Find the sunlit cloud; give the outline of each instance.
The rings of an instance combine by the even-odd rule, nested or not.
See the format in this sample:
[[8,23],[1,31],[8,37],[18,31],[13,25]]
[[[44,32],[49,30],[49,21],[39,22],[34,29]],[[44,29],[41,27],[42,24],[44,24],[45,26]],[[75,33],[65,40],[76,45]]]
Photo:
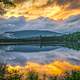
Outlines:
[[39,18],[40,16],[45,17],[47,17],[51,19],[58,20],[63,20],[69,18],[70,16],[79,15],[80,13],[80,5],[78,0],[26,0],[28,1],[24,0],[20,0],[20,3],[19,0],[15,0],[13,1],[16,6],[15,7],[11,7],[7,9],[6,8],[6,13],[2,16],[6,16],[4,17],[9,18],[13,16],[16,17],[23,16],[27,19],[29,20]]

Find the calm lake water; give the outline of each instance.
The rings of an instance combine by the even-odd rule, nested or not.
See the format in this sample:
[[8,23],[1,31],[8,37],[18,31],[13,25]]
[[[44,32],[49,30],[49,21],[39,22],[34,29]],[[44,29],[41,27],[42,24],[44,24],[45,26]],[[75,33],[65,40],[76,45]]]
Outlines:
[[1,45],[0,48],[0,63],[15,64],[13,65],[18,64],[22,65],[29,61],[36,62],[44,64],[49,63],[52,61],[59,60],[65,60],[71,62],[71,63],[80,65],[80,50],[79,50],[72,48],[64,47],[60,45],[44,45],[46,46],[38,45]]

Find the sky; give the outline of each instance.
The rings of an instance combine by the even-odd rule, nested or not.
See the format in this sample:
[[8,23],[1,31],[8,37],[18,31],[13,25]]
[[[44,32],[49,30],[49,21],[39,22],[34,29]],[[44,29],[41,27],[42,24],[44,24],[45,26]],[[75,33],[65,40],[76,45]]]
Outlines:
[[1,15],[0,20],[0,33],[3,33],[9,31],[30,30],[46,30],[63,33],[64,32],[70,32],[79,31],[80,29],[80,4],[80,0],[50,0],[50,2],[47,0],[23,0],[25,1],[21,0],[22,1],[17,0],[13,2],[17,6],[13,7],[10,6],[8,7],[9,8],[5,7],[6,12],[5,13]]
[[15,6],[11,7],[13,6],[7,6],[9,7],[5,6],[4,9],[4,15],[3,13],[1,17],[9,18],[13,16],[16,17],[24,16],[26,19],[30,20],[35,19],[41,17],[47,17],[54,20],[63,20],[69,18],[71,16],[79,15],[80,13],[80,0],[12,0],[12,2],[13,2]]

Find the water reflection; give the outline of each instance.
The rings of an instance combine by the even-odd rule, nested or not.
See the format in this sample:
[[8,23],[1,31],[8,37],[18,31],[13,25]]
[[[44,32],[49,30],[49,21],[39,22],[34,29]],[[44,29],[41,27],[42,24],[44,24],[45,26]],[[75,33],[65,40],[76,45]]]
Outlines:
[[2,45],[1,47],[0,45],[0,49],[5,50],[7,52],[11,52],[9,51],[15,52],[13,51],[18,52],[35,52],[48,51],[56,49],[62,47],[60,46],[55,45],[53,46],[49,45],[45,46],[35,45]]
[[50,63],[51,61],[58,60],[66,60],[71,62],[71,63],[80,65],[80,48],[79,44],[75,43],[74,44],[72,43],[69,43],[65,44],[54,44],[56,45],[52,44],[40,44],[34,45],[36,44],[28,45],[1,45],[0,48],[0,63],[16,64],[21,64],[21,65],[28,61],[36,62],[45,64],[46,63]]

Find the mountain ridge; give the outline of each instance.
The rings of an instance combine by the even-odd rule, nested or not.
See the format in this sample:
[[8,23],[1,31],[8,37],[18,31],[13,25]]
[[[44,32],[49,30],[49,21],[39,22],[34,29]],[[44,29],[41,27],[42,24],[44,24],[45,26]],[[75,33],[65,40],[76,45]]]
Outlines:
[[[42,30],[42,31],[41,30],[24,30],[24,31],[6,32],[2,34],[0,36],[2,36],[2,38],[20,38],[20,39],[23,39],[23,38],[30,38],[30,37],[39,37],[39,36],[60,36],[60,35],[63,35],[61,33],[57,33],[57,32],[45,31],[45,30]],[[0,38],[1,38],[1,37]]]

